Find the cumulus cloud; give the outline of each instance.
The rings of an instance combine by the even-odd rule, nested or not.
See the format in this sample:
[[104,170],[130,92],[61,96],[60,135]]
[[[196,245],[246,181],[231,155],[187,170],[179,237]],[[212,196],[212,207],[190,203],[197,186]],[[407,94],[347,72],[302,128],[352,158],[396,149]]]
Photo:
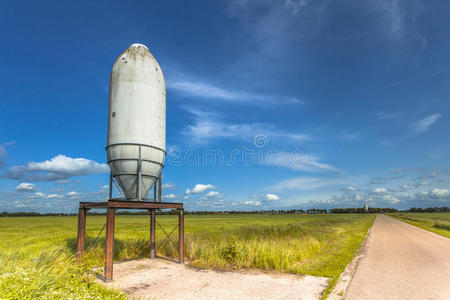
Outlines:
[[53,181],[66,179],[72,177],[92,174],[97,173],[105,173],[109,171],[109,168],[107,164],[101,164],[91,160],[83,158],[73,158],[62,155],[57,155],[51,159],[41,162],[31,162],[24,166],[13,166],[6,172],[2,176],[7,178],[16,180],[39,181]]
[[166,199],[175,199],[176,197],[176,195],[172,193],[171,194],[163,195],[163,198]]
[[390,204],[396,204],[400,202],[400,200],[392,195],[388,194],[389,195],[384,195],[383,197],[383,201],[384,201]]
[[429,191],[428,194],[430,198],[437,199],[447,198],[450,194],[448,189],[440,189],[436,188],[434,189]]
[[186,189],[185,193],[186,195],[193,194],[199,194],[208,190],[216,188],[214,185],[208,184],[197,184],[191,189]]
[[23,182],[25,183],[20,183],[19,185],[15,187],[15,190],[19,192],[34,192],[38,190],[38,187],[36,185],[29,183],[27,183]]
[[428,116],[417,122],[413,124],[412,123],[412,128],[413,132],[417,134],[421,134],[425,132],[430,129],[431,126],[439,120],[442,116],[442,114],[437,113]]
[[45,197],[48,199],[62,199],[63,197],[62,195],[56,194],[50,194]]
[[206,196],[207,197],[214,197],[219,196],[219,192],[215,191],[211,191],[207,193]]
[[372,194],[385,194],[387,192],[386,188],[376,187],[378,188],[372,188],[371,191]]
[[79,196],[80,194],[80,193],[75,191],[71,191],[65,194],[68,196],[71,197]]
[[209,191],[203,198],[202,196],[202,200],[206,200],[211,201],[211,200],[218,201],[222,199],[224,195],[219,193],[220,192],[214,191]]
[[266,200],[269,201],[275,201],[280,199],[278,195],[272,194],[266,194],[265,197]]

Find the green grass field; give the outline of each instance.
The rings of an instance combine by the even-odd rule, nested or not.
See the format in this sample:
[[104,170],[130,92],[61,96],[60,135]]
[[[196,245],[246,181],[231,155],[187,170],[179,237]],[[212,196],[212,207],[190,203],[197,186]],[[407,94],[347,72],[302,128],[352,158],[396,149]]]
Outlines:
[[[202,216],[186,215],[185,220],[185,245],[186,259],[193,265],[207,268],[234,269],[255,269],[268,271],[331,277],[330,284],[325,293],[329,292],[363,241],[368,230],[373,223],[375,215],[352,214],[320,215],[214,215]],[[79,267],[74,258],[76,243],[77,217],[11,217],[0,219],[0,299],[30,299],[34,298],[47,299],[124,299],[127,295],[105,289],[100,285],[93,283],[91,277],[93,267],[102,266],[104,257],[104,232],[96,244],[86,252],[84,263]],[[115,261],[149,257],[149,216],[116,216],[115,245],[114,257]],[[87,216],[87,246],[93,241],[105,222],[105,216]],[[157,220],[167,231],[177,223],[177,216],[158,216]],[[177,250],[168,243],[157,250],[160,255],[176,258]],[[161,229],[157,226],[157,246],[163,237]],[[173,238],[177,238],[176,230]]]
[[450,238],[450,213],[395,213],[390,215],[400,220],[423,229],[439,234],[446,237]]

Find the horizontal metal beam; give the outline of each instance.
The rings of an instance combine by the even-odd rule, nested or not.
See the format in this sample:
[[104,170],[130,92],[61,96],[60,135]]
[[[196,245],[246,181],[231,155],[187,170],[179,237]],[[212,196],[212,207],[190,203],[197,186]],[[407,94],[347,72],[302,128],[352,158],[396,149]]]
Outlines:
[[[112,159],[107,162],[108,164],[113,162],[120,161],[139,161],[139,158],[122,158],[118,159]],[[163,166],[163,164],[159,162],[153,160],[145,159],[141,159],[141,161],[146,162],[157,164],[161,166]]]
[[106,202],[80,202],[80,208],[114,208],[119,209],[123,208],[132,209],[171,209],[169,208],[178,209],[183,209],[183,203],[161,202],[134,201],[129,201],[111,200]]
[[107,150],[112,147],[117,146],[139,146],[151,148],[161,151],[165,153],[167,152],[161,148],[151,145],[146,144],[134,143],[116,143],[114,144],[110,144],[105,147],[106,151]]

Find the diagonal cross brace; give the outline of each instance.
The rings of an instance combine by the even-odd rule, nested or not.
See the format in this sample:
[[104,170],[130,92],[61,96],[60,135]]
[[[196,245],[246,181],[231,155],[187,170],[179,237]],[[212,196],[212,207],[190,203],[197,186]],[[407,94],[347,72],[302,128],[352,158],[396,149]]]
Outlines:
[[157,249],[161,246],[168,240],[172,243],[175,248],[177,248],[176,244],[175,243],[170,237],[173,232],[178,228],[178,224],[174,226],[174,227],[170,233],[168,235],[167,233],[164,229],[160,224],[159,222],[156,222],[158,225],[162,230],[166,236],[166,238],[155,248]]

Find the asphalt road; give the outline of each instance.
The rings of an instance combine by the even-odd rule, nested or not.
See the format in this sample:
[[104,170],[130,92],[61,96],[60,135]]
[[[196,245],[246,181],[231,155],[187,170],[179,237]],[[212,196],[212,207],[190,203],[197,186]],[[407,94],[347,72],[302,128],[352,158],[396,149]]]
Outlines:
[[450,239],[435,234],[383,215],[378,215],[363,251],[363,256],[360,260],[355,273],[345,294],[346,300],[361,299],[450,299]]

